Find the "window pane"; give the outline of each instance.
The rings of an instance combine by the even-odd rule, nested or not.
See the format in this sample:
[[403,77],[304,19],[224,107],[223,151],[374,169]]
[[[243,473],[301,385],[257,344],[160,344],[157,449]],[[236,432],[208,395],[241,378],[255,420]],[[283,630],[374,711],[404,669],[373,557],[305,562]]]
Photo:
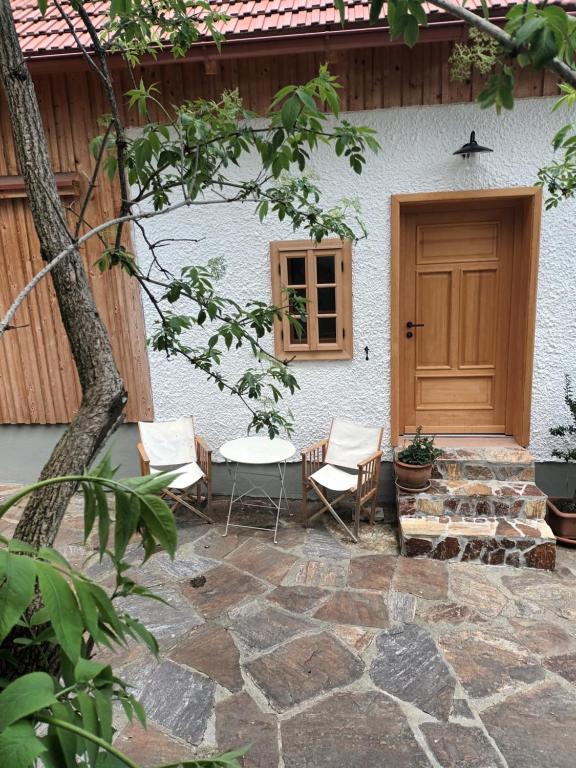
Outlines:
[[300,324],[299,328],[295,328],[293,324],[290,324],[290,344],[308,344],[307,327],[307,321],[296,317]]
[[328,283],[335,283],[335,257],[332,255],[324,255],[322,256],[317,256],[316,269],[317,267],[317,284]]
[[318,313],[336,313],[336,289],[331,287],[327,288],[317,288],[317,309]]
[[318,329],[319,341],[322,343],[336,343],[337,340],[336,335],[336,318],[319,317],[318,320]]
[[300,289],[293,289],[290,291],[289,302],[289,309],[290,313],[297,314],[301,312],[305,314],[307,310],[307,304],[303,304],[297,301],[297,296],[301,299],[306,299],[306,288]]
[[305,257],[295,257],[287,259],[288,285],[302,285],[306,284],[306,270]]

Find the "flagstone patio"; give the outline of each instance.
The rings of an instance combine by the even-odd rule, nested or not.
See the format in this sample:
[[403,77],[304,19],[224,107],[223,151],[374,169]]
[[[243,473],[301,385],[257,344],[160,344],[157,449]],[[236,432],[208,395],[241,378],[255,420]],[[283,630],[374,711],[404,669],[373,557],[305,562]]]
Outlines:
[[[133,683],[149,714],[148,730],[129,724],[119,712],[117,745],[144,767],[252,743],[245,766],[264,768],[573,768],[576,746],[576,552],[559,548],[557,572],[523,571],[512,568],[399,558],[394,529],[384,524],[362,528],[360,545],[353,545],[330,526],[303,530],[296,513],[279,531],[277,547],[268,533],[236,530],[224,539],[222,524],[207,526],[180,518],[180,544],[175,562],[160,554],[134,570],[135,578],[157,590],[169,605],[134,599],[127,606],[156,633],[163,652],[158,662],[136,646],[114,657],[116,668]],[[57,545],[75,563],[87,557],[81,541],[81,510],[75,503]],[[86,568],[106,583],[108,566],[91,561]],[[216,503],[216,518],[222,520],[226,502]]]

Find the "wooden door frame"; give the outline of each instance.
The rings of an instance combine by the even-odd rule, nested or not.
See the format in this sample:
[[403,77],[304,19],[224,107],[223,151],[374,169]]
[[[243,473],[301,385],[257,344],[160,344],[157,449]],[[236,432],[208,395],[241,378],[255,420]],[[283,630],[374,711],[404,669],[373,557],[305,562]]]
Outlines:
[[513,258],[513,273],[516,296],[520,298],[519,310],[512,315],[511,334],[521,343],[514,345],[514,355],[510,355],[510,367],[514,369],[514,374],[509,376],[509,388],[507,402],[507,424],[511,425],[510,432],[519,445],[527,446],[530,438],[530,425],[538,269],[542,200],[542,190],[537,187],[515,187],[517,188],[391,195],[391,445],[399,445],[401,417],[400,410],[401,379],[400,360],[400,257],[400,234],[402,213],[432,210],[434,206],[453,203],[484,204],[510,202],[515,210],[515,244]]

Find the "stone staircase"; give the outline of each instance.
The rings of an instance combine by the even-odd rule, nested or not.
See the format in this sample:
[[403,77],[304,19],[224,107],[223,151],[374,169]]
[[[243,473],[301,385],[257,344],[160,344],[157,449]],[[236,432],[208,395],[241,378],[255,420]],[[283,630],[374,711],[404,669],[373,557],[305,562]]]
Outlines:
[[520,566],[552,570],[555,565],[555,539],[545,520],[546,496],[534,483],[535,471],[533,458],[527,450],[519,447],[482,447],[445,448],[436,463],[431,487],[424,493],[413,494],[397,491],[401,552],[408,557],[427,557],[441,560],[474,562],[496,565]]

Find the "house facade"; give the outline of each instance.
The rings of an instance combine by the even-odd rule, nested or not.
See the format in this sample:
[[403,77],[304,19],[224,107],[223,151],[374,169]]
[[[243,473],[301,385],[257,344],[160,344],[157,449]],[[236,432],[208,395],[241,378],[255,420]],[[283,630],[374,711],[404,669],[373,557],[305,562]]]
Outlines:
[[[306,335],[299,339],[280,323],[266,343],[270,351],[290,359],[301,390],[284,402],[294,416],[293,440],[298,450],[326,434],[332,415],[384,427],[384,458],[390,463],[394,446],[419,425],[435,434],[486,437],[529,448],[536,461],[541,487],[561,494],[565,467],[551,463],[550,427],[565,421],[564,376],[576,369],[576,318],[571,307],[571,287],[576,283],[575,200],[546,212],[541,191],[535,185],[538,169],[552,160],[551,137],[569,118],[552,110],[558,86],[545,72],[519,72],[516,108],[500,115],[480,109],[474,101],[483,84],[476,74],[465,84],[451,81],[449,59],[453,44],[466,35],[463,26],[436,12],[413,51],[390,41],[385,21],[377,29],[367,25],[367,3],[354,6],[355,20],[342,30],[332,9],[303,4],[298,16],[294,7],[276,14],[242,6],[234,9],[235,25],[220,55],[207,43],[197,46],[183,63],[164,59],[141,68],[145,81],[158,83],[166,100],[217,96],[223,89],[238,87],[248,107],[262,113],[281,85],[308,81],[326,60],[342,84],[343,108],[349,121],[374,128],[383,149],[368,158],[364,172],[357,176],[328,148],[319,148],[309,163],[327,208],[343,198],[358,200],[368,237],[351,244],[330,240],[319,245],[271,218],[262,224],[247,205],[208,206],[200,213],[181,210],[148,222],[149,239],[183,238],[162,252],[172,270],[218,257],[226,267],[218,289],[241,303],[255,298],[271,302],[290,284],[310,300]],[[215,451],[224,440],[245,434],[250,417],[245,407],[182,362],[145,350],[145,337],[153,333],[154,313],[121,275],[93,276],[112,283],[95,289],[113,336],[132,400],[130,420],[196,415],[198,428]],[[86,152],[103,99],[91,72],[65,48],[67,42],[32,33],[21,17],[22,38],[39,91],[59,174],[69,174],[70,196],[83,189],[90,161]],[[74,391],[62,400],[68,407],[40,413],[48,389],[67,388],[64,361],[24,359],[25,339],[14,334],[0,374],[0,413],[13,447],[43,433],[47,447],[74,407]],[[25,199],[17,202],[0,199],[0,224],[5,238],[22,239]],[[0,115],[4,144],[0,184],[17,183],[5,113]],[[453,154],[472,133],[494,151],[467,158]],[[248,353],[230,353],[222,367],[232,378],[250,364]],[[54,314],[48,293],[43,306],[29,309],[29,333],[39,333],[45,311]],[[120,453],[129,460],[135,441],[135,427],[128,425],[117,439]],[[113,190],[98,189],[92,204],[97,216],[114,202]],[[148,251],[135,231],[132,245],[141,265],[147,265]],[[37,367],[46,385],[31,393],[25,382]],[[118,88],[128,90],[128,76],[117,67]],[[298,466],[293,466],[291,490],[298,492]],[[384,473],[383,494],[391,494],[390,472]],[[497,20],[507,9],[493,4],[492,15]],[[10,465],[6,442],[0,436],[0,450]],[[59,381],[54,381],[54,361],[59,368]],[[129,116],[134,132],[139,118]]]

